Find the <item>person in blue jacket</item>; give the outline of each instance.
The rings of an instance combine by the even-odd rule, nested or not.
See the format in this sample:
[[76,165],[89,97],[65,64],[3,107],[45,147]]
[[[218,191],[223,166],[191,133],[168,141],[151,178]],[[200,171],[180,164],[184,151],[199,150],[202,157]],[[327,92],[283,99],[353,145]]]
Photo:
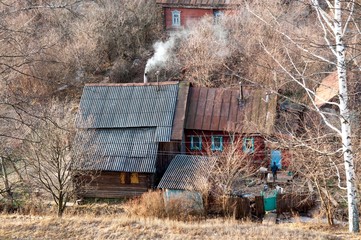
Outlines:
[[272,164],[271,169],[273,176],[273,181],[275,182],[276,179],[277,181],[277,177],[278,165],[277,167],[276,162],[273,162],[273,166]]

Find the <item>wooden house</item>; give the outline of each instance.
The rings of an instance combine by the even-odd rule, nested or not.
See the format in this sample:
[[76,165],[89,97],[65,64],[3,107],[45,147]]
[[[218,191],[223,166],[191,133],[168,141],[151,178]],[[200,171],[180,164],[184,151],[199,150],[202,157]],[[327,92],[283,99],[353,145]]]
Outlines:
[[[183,128],[185,116],[185,110],[189,86],[185,83],[173,82],[164,82],[160,83],[98,84],[88,84],[84,88],[80,103],[80,108],[76,123],[78,129],[77,136],[78,140],[90,135],[86,151],[91,151],[90,156],[77,164],[74,169],[83,174],[78,174],[75,181],[79,183],[87,182],[89,184],[79,186],[79,193],[84,197],[114,198],[140,195],[156,185],[157,181],[164,172],[173,156],[181,151],[181,144],[183,137]],[[94,181],[89,180],[95,175]]]
[[156,3],[162,7],[163,14],[163,18],[164,26],[166,30],[175,30],[181,28],[186,27],[194,22],[207,15],[210,16],[214,16],[216,22],[222,15],[235,9],[239,1],[235,0],[212,0],[208,1],[202,0],[191,0],[187,1],[183,0],[156,0]]
[[238,148],[252,158],[254,162],[260,164],[264,162],[268,163],[269,152],[266,148],[265,140],[265,136],[270,136],[273,132],[274,121],[276,113],[277,97],[266,92],[265,91],[242,87],[237,89],[229,89],[196,87],[191,87],[189,93],[188,104],[185,127],[185,136],[186,150],[188,154],[202,155],[212,153],[222,152],[229,144],[239,144]]

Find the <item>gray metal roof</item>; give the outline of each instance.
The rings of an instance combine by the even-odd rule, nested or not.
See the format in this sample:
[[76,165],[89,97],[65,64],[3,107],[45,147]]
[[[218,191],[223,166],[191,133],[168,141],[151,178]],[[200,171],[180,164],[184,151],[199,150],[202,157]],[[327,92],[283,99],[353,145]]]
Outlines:
[[80,109],[76,121],[77,128],[118,128],[141,127],[162,127],[162,129],[157,129],[157,138],[162,141],[170,141],[172,124],[176,106],[178,90],[178,82],[172,83],[163,83],[158,86],[154,84],[144,85],[115,84],[105,85],[85,85],[80,103]]
[[206,186],[210,171],[212,167],[213,163],[215,163],[216,159],[215,157],[200,156],[194,155],[176,155],[170,164],[160,182],[158,188],[168,189],[191,190],[200,190]]
[[85,161],[79,161],[75,167],[79,170],[93,170],[112,171],[137,172],[154,173],[156,169],[155,169],[158,146],[158,142],[155,141],[156,127],[151,128],[130,128],[108,129],[80,130],[77,132],[76,141],[77,145],[83,147],[83,149],[78,149],[78,152],[86,153],[84,157]]

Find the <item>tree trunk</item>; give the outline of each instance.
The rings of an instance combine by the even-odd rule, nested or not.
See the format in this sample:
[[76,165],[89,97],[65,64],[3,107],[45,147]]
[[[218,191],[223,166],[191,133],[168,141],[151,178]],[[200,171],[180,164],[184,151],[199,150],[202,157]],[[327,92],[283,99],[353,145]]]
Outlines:
[[348,211],[349,223],[349,232],[359,232],[359,216],[357,204],[357,194],[355,181],[355,177],[352,148],[351,139],[351,132],[350,115],[348,103],[348,97],[346,73],[345,44],[344,46],[342,29],[341,0],[335,0],[334,5],[334,33],[336,38],[337,68],[338,80],[339,84],[340,112],[343,153],[346,176],[347,186]]
[[63,203],[64,205],[63,201],[63,197],[61,192],[59,196],[58,209],[58,214],[57,212],[58,217],[59,217],[61,218],[63,214],[64,210]]
[[8,179],[7,173],[5,165],[4,160],[1,156],[0,158],[0,162],[2,171],[2,176],[4,181],[5,189],[5,190],[7,194],[9,199],[13,200],[13,198],[10,186]]

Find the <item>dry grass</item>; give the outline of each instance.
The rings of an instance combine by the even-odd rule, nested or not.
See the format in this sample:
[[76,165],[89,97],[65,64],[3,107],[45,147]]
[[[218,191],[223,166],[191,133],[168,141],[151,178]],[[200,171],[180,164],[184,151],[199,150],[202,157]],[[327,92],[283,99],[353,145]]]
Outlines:
[[0,215],[0,220],[2,223],[0,226],[0,239],[111,239],[220,239],[317,239],[360,239],[360,235],[355,236],[347,233],[347,229],[341,228],[328,229],[325,225],[315,224],[309,225],[297,223],[293,224],[284,224],[268,226],[260,224],[220,219],[213,219],[204,221],[182,222],[164,219],[136,217],[130,217],[123,213],[97,216],[87,214],[71,215],[65,215],[61,220],[55,217],[47,216],[13,215]]
[[163,193],[160,191],[150,191],[143,194],[139,197],[129,201],[124,206],[125,210],[129,216],[147,217],[166,218],[174,220],[193,220],[198,219],[203,217],[203,212],[200,208],[194,207],[196,202],[185,194],[174,197],[165,204],[163,197]]

